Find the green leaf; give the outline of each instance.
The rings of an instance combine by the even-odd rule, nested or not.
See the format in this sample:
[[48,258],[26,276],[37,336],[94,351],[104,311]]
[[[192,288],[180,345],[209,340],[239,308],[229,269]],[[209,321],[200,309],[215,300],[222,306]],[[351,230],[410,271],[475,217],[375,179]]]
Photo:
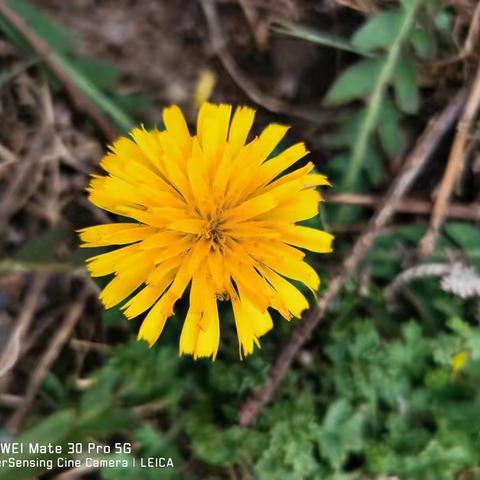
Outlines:
[[405,149],[405,137],[402,131],[400,123],[400,115],[398,111],[390,100],[386,98],[379,113],[378,130],[379,138],[382,146],[386,154],[391,158],[396,158]]
[[102,323],[109,327],[115,326],[122,325],[127,319],[123,313],[118,307],[114,307],[107,310],[102,313]]
[[359,412],[354,412],[350,404],[347,399],[341,398],[332,403],[329,407],[318,435],[318,439],[321,455],[328,459],[335,469],[339,470],[346,458],[348,453],[360,449],[362,445],[363,429],[363,415]]
[[77,68],[67,58],[57,54],[57,61],[61,67],[72,79],[80,90],[94,102],[114,122],[123,133],[128,132],[133,126],[135,122],[121,109],[116,104],[110,100],[108,96],[98,89],[96,85]]
[[[349,157],[348,153],[340,152],[333,157],[328,164],[326,171],[330,179],[335,183],[335,180],[340,179],[344,176],[345,172],[348,168],[349,161]],[[359,185],[357,186],[360,188],[363,186]]]
[[400,30],[404,15],[400,10],[392,11],[382,12],[370,18],[355,34],[352,40],[352,44],[360,50],[369,51],[377,49],[381,49],[388,50],[392,45]]
[[414,114],[418,111],[420,104],[419,90],[416,82],[415,71],[415,64],[410,60],[403,56],[401,56],[398,61],[393,80],[394,92],[397,105],[404,112],[410,114]]
[[[8,0],[9,7],[24,19],[30,28],[41,38],[48,43],[51,48],[58,52],[67,53],[72,53],[76,48],[76,38],[71,32],[63,28],[43,14],[42,12],[24,0]],[[25,43],[20,35],[16,34],[12,32],[15,43],[24,49]]]
[[372,92],[380,72],[385,62],[381,59],[368,59],[356,63],[344,70],[327,93],[324,102],[326,105],[333,106],[340,105],[354,100],[363,98]]
[[429,59],[434,58],[437,50],[436,40],[433,33],[429,27],[428,22],[424,22],[417,24],[410,34],[409,39],[416,53],[420,58],[425,59]]
[[[54,445],[62,445],[67,439],[71,432],[76,419],[75,411],[70,409],[58,412],[46,418],[32,428],[21,434],[15,441],[25,444],[28,450],[28,444],[37,444],[46,445],[50,443]],[[3,480],[26,480],[30,478],[36,477],[47,470],[42,466],[31,466],[19,468],[10,468],[7,466],[0,468],[0,478]],[[27,449],[23,454],[16,455],[12,455],[13,458],[26,461],[30,460],[34,461],[41,460],[47,461],[52,460],[54,464],[58,455],[50,454],[30,454]]]
[[[379,115],[378,127],[377,128],[380,142],[386,154],[391,158],[397,157],[403,150],[405,146],[405,138],[401,129],[400,120],[400,114],[390,99],[386,98],[382,105]],[[365,119],[366,113],[366,109],[360,109],[348,118],[333,132],[326,133],[322,138],[322,144],[332,149],[351,147]],[[368,163],[368,153],[366,157]]]
[[451,239],[478,265],[480,264],[480,228],[478,225],[461,222],[448,222],[444,227],[446,232]]
[[[148,108],[150,104],[149,100],[144,94],[140,93],[120,93],[115,91],[109,93],[109,97],[111,98],[113,102],[125,111],[132,114],[145,112]],[[151,126],[147,120],[145,123],[145,128],[149,129],[154,127],[161,128],[161,121],[152,125]]]
[[316,436],[319,426],[316,420],[314,398],[311,392],[305,389],[282,405],[273,406],[268,415],[271,419],[275,419],[272,428],[268,430],[267,443],[259,452],[259,459],[255,467],[253,478],[261,480],[279,479],[292,480],[299,480],[315,478],[325,478],[321,471],[315,454]]
[[382,179],[385,171],[382,159],[378,151],[373,142],[369,142],[367,149],[366,156],[366,160],[364,166],[364,170],[367,177],[371,185],[378,185]]
[[462,222],[449,222],[444,226],[447,233],[467,254],[474,249],[476,250],[480,248],[480,227],[474,224]]
[[442,33],[444,37],[449,39],[451,42],[451,37],[452,33],[453,25],[455,21],[455,17],[453,13],[445,10],[442,10],[435,18],[435,25],[438,30]]
[[[444,445],[437,439],[432,439],[424,450],[417,456],[406,459],[399,467],[398,473],[401,477],[405,476],[408,478],[422,478],[440,480],[449,480],[456,477],[456,474],[464,467],[471,458],[467,450],[460,445]],[[427,471],[428,475],[424,476]]]
[[46,262],[55,260],[58,246],[65,237],[65,232],[60,229],[52,229],[44,232],[27,240],[15,254],[13,258],[18,261],[29,262]]
[[[68,33],[68,37],[53,24],[28,4],[21,1],[10,2],[12,8],[16,7],[17,13],[25,19],[35,33],[46,41],[52,50],[52,56],[63,70],[83,93],[101,110],[112,120],[123,133],[128,132],[134,125],[133,120],[100,89],[87,73],[87,75],[74,63],[79,61],[70,57],[75,45]],[[9,39],[16,43],[23,38],[5,18],[0,16],[0,28]],[[20,46],[31,53],[31,49],[23,39]]]
[[[394,74],[398,61],[401,56],[402,48],[415,21],[416,14],[422,4],[422,0],[412,0],[402,19],[401,27],[395,36],[392,45],[387,54],[383,64],[376,78],[372,79],[373,85],[373,89],[367,109],[365,120],[356,138],[352,151],[350,163],[349,167],[342,181],[341,187],[347,191],[351,191],[358,183],[358,177],[361,172],[369,142],[371,136],[377,128],[379,115],[386,92]],[[346,214],[347,208],[346,206],[339,211],[338,223],[343,223]]]
[[103,61],[99,61],[91,59],[81,58],[72,59],[72,65],[95,85],[98,89],[106,89],[114,86],[119,80],[121,76],[121,72],[118,68]]
[[52,372],[49,372],[44,381],[43,380],[42,391],[54,399],[57,403],[61,403],[62,401],[66,400],[67,396],[67,385],[63,382],[61,380],[58,375]]
[[330,47],[349,52],[356,53],[363,56],[372,56],[371,54],[361,49],[357,48],[348,41],[344,39],[319,30],[297,24],[284,20],[277,20],[273,26],[273,30],[279,33],[312,42],[323,46]]
[[335,131],[326,133],[322,137],[322,144],[333,149],[351,147],[358,131],[365,118],[365,109],[361,109],[352,113]]

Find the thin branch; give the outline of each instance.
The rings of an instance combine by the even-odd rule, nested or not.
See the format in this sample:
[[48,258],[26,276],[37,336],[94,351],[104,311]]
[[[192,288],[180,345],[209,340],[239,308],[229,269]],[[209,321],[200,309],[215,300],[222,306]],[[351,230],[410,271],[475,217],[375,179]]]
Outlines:
[[[342,190],[351,191],[355,186],[359,174],[363,165],[369,141],[377,125],[378,119],[387,88],[392,78],[400,56],[402,47],[416,19],[416,13],[422,2],[421,0],[413,0],[408,6],[399,31],[390,48],[375,84],[373,91],[370,98],[365,117],[361,125],[352,150],[351,157],[345,177],[342,183]],[[341,223],[344,217],[345,209],[341,209],[339,213],[339,223]]]
[[[333,203],[374,208],[378,205],[380,200],[379,196],[374,195],[351,193],[327,193],[322,195],[326,202]],[[478,221],[480,220],[480,204],[476,203],[468,204],[461,204],[457,203],[448,205],[446,212],[446,216],[450,218]],[[396,210],[400,212],[421,215],[430,215],[432,210],[432,202],[420,199],[408,198],[399,202]]]
[[[40,302],[41,296],[48,279],[48,275],[43,272],[37,272],[31,285],[16,323],[15,328],[3,350],[0,359],[0,377],[7,375],[14,367],[20,354],[22,343],[27,332],[34,317],[35,312]],[[9,383],[3,378],[0,387],[0,392],[3,388],[1,387]]]
[[103,343],[90,341],[76,338],[72,338],[70,341],[70,345],[74,350],[87,351],[94,351],[102,353],[108,352],[111,348],[111,346],[107,344]]
[[448,204],[458,178],[463,168],[466,156],[465,153],[473,123],[477,114],[480,104],[480,63],[479,63],[475,79],[461,118],[458,123],[457,130],[451,150],[445,172],[439,187],[437,197],[435,201],[429,227],[421,241],[419,247],[419,256],[426,257],[432,253],[442,225],[446,215]]
[[478,42],[480,35],[480,2],[476,7],[472,17],[472,21],[471,21],[468,34],[463,49],[465,53],[465,57],[471,55],[474,51],[475,46]]
[[318,124],[332,121],[332,112],[321,112],[295,107],[275,97],[269,95],[261,91],[242,71],[238,66],[234,58],[228,50],[224,33],[221,27],[221,22],[215,5],[213,0],[201,0],[201,3],[207,23],[211,39],[212,46],[214,51],[218,56],[224,67],[235,82],[245,93],[251,100],[267,110],[278,114],[282,114],[303,119]]
[[467,37],[462,48],[460,52],[454,55],[433,63],[436,67],[450,64],[462,60],[471,56],[475,53],[475,47],[478,40],[480,36],[480,2],[475,9],[471,20]]
[[2,144],[0,142],[0,178],[2,178],[4,170],[5,170],[8,165],[14,164],[18,161],[18,157],[6,147]]
[[307,312],[304,319],[295,328],[287,342],[283,347],[270,370],[266,383],[261,389],[244,403],[239,412],[239,424],[246,426],[252,423],[274,396],[290,366],[302,347],[325,315],[333,300],[337,297],[346,281],[356,268],[373,243],[378,234],[393,215],[401,198],[406,194],[432,154],[443,136],[452,126],[459,114],[464,103],[464,91],[454,97],[440,116],[430,122],[403,166],[387,193],[383,202],[370,222],[365,232],[359,237],[350,253],[343,263],[339,271],[329,283],[327,290],[319,299],[315,307]]
[[17,408],[20,403],[21,403],[22,399],[20,396],[11,394],[0,394],[0,404],[2,407],[13,408]]
[[400,273],[386,288],[384,294],[387,303],[390,308],[395,308],[396,304],[395,300],[399,291],[403,289],[412,281],[420,278],[431,277],[441,277],[440,285],[443,291],[451,293],[463,299],[480,296],[480,278],[474,268],[461,262],[449,263],[451,264],[439,263],[433,263],[416,265]]
[[69,338],[76,324],[80,318],[84,310],[85,302],[91,291],[88,285],[84,285],[81,289],[77,298],[71,307],[63,323],[49,343],[45,351],[36,366],[30,377],[26,392],[21,403],[9,420],[8,425],[8,429],[13,432],[17,432],[21,426],[32,405],[45,377],[60,353],[62,348]]
[[85,267],[73,264],[61,262],[43,262],[21,261],[8,258],[0,259],[0,273],[23,272],[34,272],[39,271],[76,273],[82,271]]
[[337,36],[296,23],[294,23],[284,19],[278,19],[273,22],[272,30],[278,33],[321,45],[356,54],[365,57],[372,58],[376,58],[379,56],[369,51],[358,49],[349,41]]
[[401,272],[387,287],[384,292],[384,296],[387,303],[390,308],[395,308],[395,300],[400,290],[404,289],[406,285],[416,279],[428,277],[441,276],[445,275],[451,270],[452,266],[444,263],[434,263],[430,264],[425,264],[417,265]]
[[42,59],[63,85],[66,91],[73,103],[78,109],[92,118],[92,119],[108,140],[114,140],[118,135],[116,129],[105,115],[77,85],[72,79],[68,71],[68,65],[60,55],[51,49],[49,45],[33,31],[30,28],[23,18],[10,8],[5,0],[0,0],[0,14],[21,34],[31,47]]
[[167,406],[168,406],[168,402],[164,399],[160,398],[161,399],[156,399],[148,403],[134,407],[132,410],[135,416],[143,418],[156,415],[160,412],[164,411]]
[[[35,192],[43,177],[45,166],[45,151],[51,140],[53,130],[53,126],[48,117],[47,113],[51,108],[52,101],[49,89],[45,83],[42,83],[39,96],[39,105],[41,113],[41,121],[36,134],[31,141],[29,145],[29,149],[22,161],[17,161],[13,171],[8,174],[8,183],[3,192],[2,201],[0,205],[0,217],[4,220],[0,225],[0,231],[6,228],[8,224],[8,219],[21,209],[28,201]],[[2,4],[0,0],[0,8]]]

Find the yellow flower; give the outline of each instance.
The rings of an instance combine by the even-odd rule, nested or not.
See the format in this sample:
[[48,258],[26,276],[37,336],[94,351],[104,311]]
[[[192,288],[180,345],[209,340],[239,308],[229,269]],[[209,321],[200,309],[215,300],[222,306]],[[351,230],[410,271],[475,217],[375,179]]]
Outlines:
[[332,234],[294,224],[317,215],[320,196],[314,186],[329,184],[325,176],[311,172],[314,166],[311,162],[285,175],[285,171],[308,153],[303,143],[298,143],[269,159],[271,154],[289,129],[285,125],[271,124],[254,140],[247,141],[254,119],[254,109],[238,107],[231,118],[232,106],[204,103],[199,111],[196,136],[191,136],[181,111],[175,106],[164,109],[163,116],[165,131],[134,129],[130,138],[121,138],[113,144],[101,163],[108,176],[94,175],[88,189],[91,202],[102,209],[134,219],[136,223],[119,223],[94,226],[79,230],[84,247],[123,245],[113,251],[92,257],[87,262],[92,277],[114,274],[113,280],[102,290],[100,297],[106,308],[113,307],[135,292],[122,308],[129,319],[148,311],[137,336],[153,345],[160,335],[168,318],[173,315],[173,306],[190,284],[189,307],[180,338],[180,354],[215,358],[219,346],[220,330],[217,300],[230,301],[233,309],[241,356],[251,354],[259,338],[274,326],[268,308],[276,309],[284,318],[299,317],[308,306],[307,299],[286,278],[302,282],[313,291],[319,287],[319,279],[314,269],[302,260],[305,254],[296,247],[322,253],[331,251]]
[[464,350],[457,353],[452,357],[451,361],[452,373],[452,377],[454,378],[464,369],[468,362],[470,358],[470,354],[468,351]]

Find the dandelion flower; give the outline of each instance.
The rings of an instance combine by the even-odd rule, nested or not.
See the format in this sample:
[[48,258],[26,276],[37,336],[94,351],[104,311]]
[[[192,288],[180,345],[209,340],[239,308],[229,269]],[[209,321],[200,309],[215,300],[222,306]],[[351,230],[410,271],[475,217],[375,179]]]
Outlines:
[[269,309],[277,310],[286,320],[297,317],[309,306],[306,298],[288,279],[302,282],[314,292],[319,287],[319,276],[305,260],[303,249],[321,253],[331,252],[332,234],[295,224],[316,215],[321,198],[314,186],[329,184],[326,177],[312,172],[314,165],[310,162],[298,169],[283,173],[308,153],[303,143],[297,143],[272,157],[273,152],[288,130],[285,125],[271,124],[252,140],[247,140],[256,114],[251,108],[238,107],[233,114],[231,105],[203,103],[199,111],[196,135],[192,136],[178,106],[167,108],[163,111],[164,130],[133,129],[129,138],[119,138],[100,163],[108,175],[94,175],[88,188],[92,204],[115,214],[131,218],[135,222],[99,225],[82,229],[80,235],[84,247],[119,246],[114,250],[87,259],[88,269],[93,277],[115,274],[99,296],[107,309],[129,298],[121,308],[129,319],[147,312],[137,338],[146,340],[150,346],[156,342],[173,310],[174,304],[189,287],[189,308],[182,329],[179,345],[180,354],[191,354],[195,357],[216,357],[220,338],[219,301],[231,301],[239,343],[240,356],[251,354],[260,337],[273,327]]

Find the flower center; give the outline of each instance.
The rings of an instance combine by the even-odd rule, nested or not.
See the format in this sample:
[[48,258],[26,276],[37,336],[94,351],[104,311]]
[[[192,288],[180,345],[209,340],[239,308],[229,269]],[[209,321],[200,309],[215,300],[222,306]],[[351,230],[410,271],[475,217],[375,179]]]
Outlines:
[[221,216],[217,216],[213,218],[206,222],[204,230],[204,234],[203,234],[206,239],[211,241],[217,247],[221,248],[224,242],[224,233],[221,227],[222,221]]

